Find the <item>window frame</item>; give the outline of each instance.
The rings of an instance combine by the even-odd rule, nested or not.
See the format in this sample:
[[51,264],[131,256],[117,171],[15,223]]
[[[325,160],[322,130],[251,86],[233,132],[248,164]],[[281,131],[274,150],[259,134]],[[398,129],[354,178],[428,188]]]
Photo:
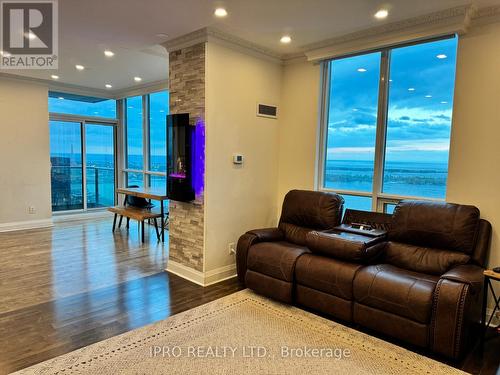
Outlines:
[[[393,194],[382,192],[386,149],[386,143],[389,96],[390,58],[392,49],[434,42],[459,37],[454,34],[444,36],[390,46],[382,48],[345,55],[322,61],[320,65],[320,111],[318,147],[319,145],[316,179],[316,190],[352,196],[367,197],[372,199],[372,205],[371,210],[375,212],[386,212],[386,204],[398,204],[402,199],[413,199],[443,202],[446,198],[435,198]],[[381,52],[378,100],[376,137],[374,163],[374,172],[372,188],[370,192],[340,189],[325,188],[324,180],[327,152],[327,140],[330,97],[331,61],[372,53]]]
[[135,173],[143,175],[143,184],[144,188],[149,188],[151,184],[150,176],[159,176],[164,177],[166,182],[167,172],[152,171],[150,163],[150,128],[151,124],[150,117],[150,95],[158,92],[169,91],[168,89],[160,89],[140,95],[132,95],[134,96],[142,96],[142,128],[143,140],[142,144],[143,158],[143,164],[142,169],[132,169],[127,167],[128,163],[127,158],[128,158],[127,127],[127,108],[126,101],[129,97],[120,99],[120,117],[122,120],[122,148],[123,152],[121,174],[123,184],[121,185],[126,186],[128,181],[128,173]]

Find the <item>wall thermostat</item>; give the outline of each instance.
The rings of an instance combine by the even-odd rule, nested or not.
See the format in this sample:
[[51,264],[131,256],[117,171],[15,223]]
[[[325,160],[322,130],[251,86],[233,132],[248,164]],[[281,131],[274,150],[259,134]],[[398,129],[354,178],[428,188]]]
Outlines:
[[243,164],[243,155],[239,154],[234,154],[233,157],[233,164]]

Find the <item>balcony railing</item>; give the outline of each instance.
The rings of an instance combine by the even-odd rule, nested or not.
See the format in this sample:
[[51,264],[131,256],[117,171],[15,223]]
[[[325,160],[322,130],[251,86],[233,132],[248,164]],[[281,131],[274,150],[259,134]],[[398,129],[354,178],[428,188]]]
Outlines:
[[86,166],[86,188],[87,198],[84,197],[83,180],[83,170],[82,166],[52,165],[51,172],[52,198],[52,211],[64,211],[84,208],[84,200],[86,198],[87,208],[95,208],[111,206],[115,204],[115,175],[114,168],[110,167]]

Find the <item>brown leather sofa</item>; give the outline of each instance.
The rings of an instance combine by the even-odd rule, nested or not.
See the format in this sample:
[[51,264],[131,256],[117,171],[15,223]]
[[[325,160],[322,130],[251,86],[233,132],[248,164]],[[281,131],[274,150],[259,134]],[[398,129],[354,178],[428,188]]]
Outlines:
[[353,324],[363,326],[453,359],[461,358],[472,328],[480,320],[482,275],[491,235],[491,225],[480,217],[479,209],[472,206],[438,202],[402,201],[395,209],[387,238],[380,241],[343,242],[337,235],[327,231],[340,224],[344,199],[334,194],[296,190],[288,193],[285,198],[278,228],[270,228],[249,231],[240,238],[237,248],[238,277],[248,287],[263,295],[288,303],[294,303]]

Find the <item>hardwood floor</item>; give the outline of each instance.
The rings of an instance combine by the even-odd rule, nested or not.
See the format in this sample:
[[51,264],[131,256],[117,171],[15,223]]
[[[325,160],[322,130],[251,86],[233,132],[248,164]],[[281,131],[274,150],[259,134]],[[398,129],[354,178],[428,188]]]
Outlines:
[[0,233],[0,252],[1,256],[0,279],[0,294],[2,298],[0,306],[0,313],[117,284],[130,280],[161,272],[165,269],[168,258],[168,243],[158,243],[152,226],[143,245],[140,241],[136,223],[131,223],[129,233],[122,227],[121,231],[111,233],[112,219],[111,213],[109,219],[96,219],[56,223],[55,227],[35,230]]
[[[59,223],[54,228],[0,234],[0,374],[6,374],[105,339],[157,321],[240,290],[241,286],[233,279],[204,288],[164,271],[168,256],[167,245],[158,244],[152,228],[145,244],[141,245],[136,226],[132,225],[129,234],[123,229],[113,235],[111,231],[112,219],[93,220]],[[500,334],[488,342],[482,357],[476,348],[459,364],[451,364],[473,374],[492,375],[497,372],[500,359]]]

